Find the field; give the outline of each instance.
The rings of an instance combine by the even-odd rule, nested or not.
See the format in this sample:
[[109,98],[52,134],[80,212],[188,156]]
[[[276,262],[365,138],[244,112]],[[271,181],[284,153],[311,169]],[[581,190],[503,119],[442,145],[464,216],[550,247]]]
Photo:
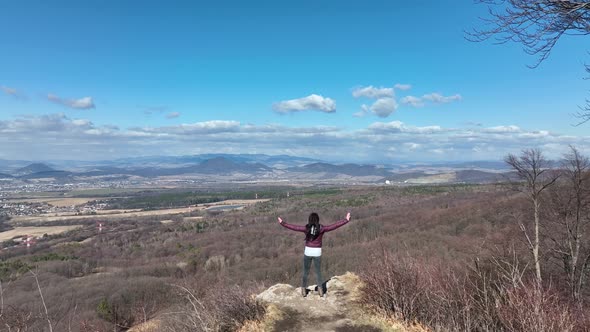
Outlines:
[[28,199],[24,198],[18,199],[11,199],[6,201],[9,203],[20,203],[24,202],[33,203],[45,203],[49,204],[53,206],[60,207],[75,206],[82,205],[94,200],[101,199],[100,197],[81,198],[65,197],[49,197],[45,198],[36,198]]
[[56,226],[34,227],[17,227],[11,230],[3,232],[0,232],[0,241],[6,241],[19,236],[29,235],[35,237],[39,237],[45,234],[50,235],[60,234],[69,231],[82,227],[82,225],[73,225],[71,226]]
[[120,196],[120,195],[134,193],[144,191],[147,189],[156,190],[161,188],[98,188],[96,189],[92,189],[74,190],[65,194],[72,197],[100,196],[102,197],[107,196],[111,196],[115,195]]
[[63,222],[75,220],[92,220],[97,219],[98,214],[101,220],[108,220],[127,219],[139,217],[154,217],[187,214],[204,210],[210,207],[221,207],[235,205],[249,205],[268,201],[268,199],[252,200],[228,200],[204,204],[198,204],[194,206],[180,208],[166,209],[161,209],[145,211],[138,209],[120,210],[122,209],[110,210],[100,210],[95,214],[76,214],[68,213],[46,214],[34,216],[19,216],[12,218],[12,223],[23,224],[44,224],[50,222]]

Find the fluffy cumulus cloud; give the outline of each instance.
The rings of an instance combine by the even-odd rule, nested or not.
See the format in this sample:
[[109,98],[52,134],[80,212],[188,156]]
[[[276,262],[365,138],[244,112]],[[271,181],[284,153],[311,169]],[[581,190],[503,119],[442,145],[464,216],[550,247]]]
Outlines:
[[279,113],[287,113],[304,111],[311,110],[319,111],[329,113],[336,112],[336,104],[333,99],[324,97],[316,94],[313,94],[306,97],[278,102],[273,105],[273,110]]
[[[395,94],[395,90],[406,91],[413,87],[409,84],[405,84],[397,83],[391,88],[368,86],[355,87],[352,91],[353,98],[362,98],[377,99],[371,106],[365,104],[361,105],[361,111],[353,114],[356,117],[362,117],[372,113],[383,118],[387,117],[396,111],[398,107],[398,100]],[[409,95],[402,97],[399,101],[402,105],[406,105],[418,108],[431,104],[436,105],[449,103],[461,100],[461,95],[457,94],[450,96],[445,96],[439,93],[431,93],[418,97]]]
[[400,102],[403,104],[408,105],[415,107],[420,107],[424,106],[424,101],[420,98],[412,96],[406,96],[402,98],[401,98]]
[[398,104],[395,96],[394,87],[392,88],[368,86],[353,88],[352,93],[353,97],[358,98],[364,98],[375,99],[377,100],[370,105],[365,104],[361,105],[361,111],[352,115],[356,117],[362,117],[371,113],[383,118],[387,117],[397,110]]
[[377,87],[369,86],[364,87],[360,86],[362,87],[357,87],[352,89],[352,94],[354,98],[361,98],[361,97],[374,99],[383,98],[390,98],[394,97],[394,88]]
[[422,97],[422,99],[430,101],[437,104],[449,103],[451,102],[458,101],[462,100],[462,99],[461,95],[457,94],[450,96],[443,96],[442,94],[438,93],[430,93],[432,94],[427,94]]
[[366,105],[362,105],[361,107],[363,114],[373,113],[379,117],[383,118],[387,117],[397,110],[398,106],[397,101],[393,98],[379,98],[370,106]]
[[4,143],[2,152],[5,159],[30,159],[32,155],[40,159],[90,159],[99,160],[130,156],[210,153],[214,152],[282,154],[286,153],[323,159],[356,162],[394,162],[402,160],[500,160],[508,153],[518,153],[522,148],[539,147],[551,158],[559,158],[568,148],[570,144],[580,148],[583,153],[590,154],[590,136],[565,136],[545,130],[530,130],[509,124],[489,127],[474,127],[450,128],[437,125],[417,126],[399,121],[376,121],[360,129],[348,130],[332,126],[295,127],[276,124],[261,125],[234,121],[218,120],[164,126],[123,128],[110,125],[98,125],[87,119],[69,117],[63,113],[22,116],[6,120],[0,120],[0,141]]
[[95,105],[92,97],[85,97],[78,99],[69,99],[63,98],[53,94],[48,94],[47,97],[48,100],[55,103],[69,108],[78,109],[94,109]]
[[445,104],[453,102],[462,100],[462,96],[459,94],[449,96],[445,96],[439,93],[429,93],[431,94],[426,94],[421,97],[410,96],[406,96],[399,100],[401,103],[409,106],[416,107],[421,107],[425,106],[428,102],[434,104]]

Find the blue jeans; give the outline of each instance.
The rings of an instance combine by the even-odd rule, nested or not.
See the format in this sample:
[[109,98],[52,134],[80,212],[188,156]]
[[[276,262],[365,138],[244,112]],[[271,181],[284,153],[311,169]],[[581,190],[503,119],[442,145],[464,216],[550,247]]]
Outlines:
[[311,262],[313,261],[316,275],[318,288],[323,286],[322,285],[323,281],[321,275],[321,256],[319,257],[305,256],[304,254],[303,264],[304,262],[304,267],[302,285],[303,288],[306,288],[307,286],[309,271],[311,266]]

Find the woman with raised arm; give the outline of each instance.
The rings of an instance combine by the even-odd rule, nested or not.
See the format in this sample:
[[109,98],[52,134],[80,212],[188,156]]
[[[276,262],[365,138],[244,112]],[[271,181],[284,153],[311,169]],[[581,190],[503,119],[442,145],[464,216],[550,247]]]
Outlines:
[[303,297],[307,297],[307,282],[311,263],[313,260],[317,279],[318,291],[321,298],[324,294],[323,281],[321,275],[321,251],[323,234],[336,229],[348,223],[350,219],[350,211],[344,219],[330,225],[324,226],[319,223],[319,215],[316,213],[310,213],[308,220],[308,224],[304,226],[289,224],[278,217],[278,221],[282,226],[295,231],[306,233],[305,240],[304,260],[303,258],[304,267],[302,283],[302,293]]

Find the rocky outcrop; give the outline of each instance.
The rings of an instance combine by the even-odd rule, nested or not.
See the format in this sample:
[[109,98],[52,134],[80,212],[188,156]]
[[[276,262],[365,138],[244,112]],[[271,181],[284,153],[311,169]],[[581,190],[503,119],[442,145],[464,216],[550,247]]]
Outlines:
[[307,297],[302,296],[301,289],[285,284],[276,284],[255,297],[259,300],[267,304],[267,318],[255,329],[244,329],[244,331],[279,331],[326,332],[330,331],[345,332],[407,331],[403,325],[368,313],[361,306],[357,301],[360,294],[361,282],[358,276],[350,272],[343,275],[330,278],[325,284],[327,290],[324,297],[319,296],[316,285],[308,287],[309,293]]

